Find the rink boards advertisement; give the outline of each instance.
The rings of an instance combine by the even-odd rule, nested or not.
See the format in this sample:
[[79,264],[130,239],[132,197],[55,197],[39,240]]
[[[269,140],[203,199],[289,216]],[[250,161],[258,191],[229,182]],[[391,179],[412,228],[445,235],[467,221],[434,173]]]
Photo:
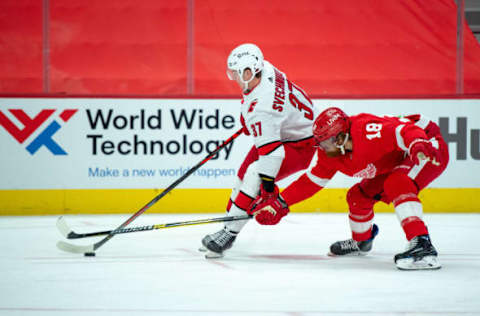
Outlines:
[[[134,212],[198,164],[240,128],[238,99],[167,99],[1,98],[0,103],[0,141],[1,147],[0,214],[99,213]],[[313,102],[322,110],[330,106],[339,106],[351,115],[364,112],[380,115],[401,115],[421,113],[439,124],[450,150],[450,162],[446,171],[424,191],[426,211],[446,212],[451,211],[480,212],[480,206],[473,197],[480,191],[480,180],[478,176],[480,157],[480,99],[400,99],[388,100],[366,99],[358,100],[318,99]],[[185,179],[150,210],[164,212],[218,212],[223,210],[236,176],[236,171],[253,143],[249,136],[241,135]],[[295,207],[295,211],[346,211],[344,196],[347,188],[359,180],[337,174],[324,191]],[[285,188],[298,174],[278,183]]]

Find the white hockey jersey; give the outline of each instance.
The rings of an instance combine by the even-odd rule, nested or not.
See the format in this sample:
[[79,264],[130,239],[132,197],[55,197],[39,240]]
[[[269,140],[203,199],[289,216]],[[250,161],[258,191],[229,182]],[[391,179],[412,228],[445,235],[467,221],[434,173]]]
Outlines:
[[243,95],[241,114],[250,135],[254,137],[254,143],[258,150],[259,155],[258,168],[258,173],[275,178],[279,170],[285,154],[283,144],[287,142],[296,142],[313,137],[312,126],[315,119],[320,111],[316,108],[303,90],[288,80],[285,74],[280,71],[267,61],[264,61],[264,67],[260,83],[248,93]]

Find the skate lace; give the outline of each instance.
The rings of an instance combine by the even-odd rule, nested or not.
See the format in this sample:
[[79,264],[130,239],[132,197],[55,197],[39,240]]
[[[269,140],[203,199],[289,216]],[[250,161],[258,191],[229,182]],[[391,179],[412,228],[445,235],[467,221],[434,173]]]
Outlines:
[[340,246],[342,250],[359,250],[358,245],[356,241],[352,239],[348,239],[340,242]]
[[219,245],[224,246],[231,238],[232,236],[233,235],[228,232],[224,230],[222,230],[216,233],[215,233],[212,239]]
[[405,251],[408,251],[416,247],[419,241],[418,242],[418,237],[416,237],[411,240],[410,241],[407,245]]

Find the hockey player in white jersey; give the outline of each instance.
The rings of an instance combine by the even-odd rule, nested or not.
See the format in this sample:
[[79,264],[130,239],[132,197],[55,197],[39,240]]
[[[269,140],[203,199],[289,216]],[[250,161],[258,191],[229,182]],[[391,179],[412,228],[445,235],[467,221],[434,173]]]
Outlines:
[[[286,75],[264,59],[261,51],[255,44],[242,44],[231,52],[227,60],[227,74],[229,79],[237,82],[243,93],[243,99],[241,103],[241,119],[245,134],[253,136],[254,145],[247,155],[238,171],[236,181],[227,206],[228,216],[251,214],[262,225],[272,225],[278,223],[290,210],[280,195],[275,182],[296,172],[307,168],[315,152],[312,125],[319,112],[304,91],[287,79]],[[226,223],[224,228],[217,232],[206,236],[202,240],[203,247],[199,250],[208,251],[205,258],[218,258],[223,256],[223,252],[231,247],[236,237],[248,220]]]

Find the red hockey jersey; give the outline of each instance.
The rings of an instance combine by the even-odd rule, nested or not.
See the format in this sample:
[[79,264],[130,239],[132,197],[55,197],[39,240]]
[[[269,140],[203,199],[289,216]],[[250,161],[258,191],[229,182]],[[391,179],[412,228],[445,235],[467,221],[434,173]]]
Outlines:
[[438,126],[429,120],[419,115],[414,115],[402,118],[392,117],[380,117],[369,114],[361,114],[350,117],[351,123],[350,136],[352,140],[353,147],[352,151],[337,157],[328,157],[321,149],[317,150],[317,163],[312,169],[304,174],[284,190],[281,195],[289,205],[297,203],[311,196],[323,188],[338,170],[348,176],[370,179],[382,174],[389,173],[404,160],[407,155],[410,143],[417,138],[428,139],[434,137],[440,133]]

